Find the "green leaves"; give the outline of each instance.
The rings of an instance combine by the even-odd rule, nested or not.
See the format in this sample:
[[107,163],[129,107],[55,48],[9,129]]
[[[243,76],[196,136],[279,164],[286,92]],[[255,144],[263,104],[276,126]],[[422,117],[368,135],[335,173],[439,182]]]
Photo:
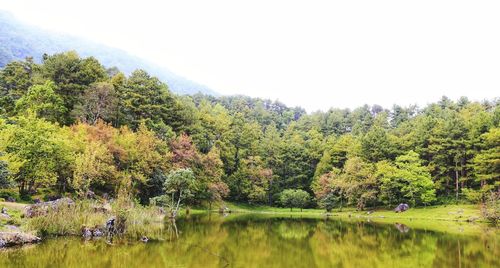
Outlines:
[[18,114],[26,114],[33,113],[36,117],[43,118],[49,121],[53,122],[57,122],[60,117],[67,111],[60,96],[55,93],[56,86],[54,82],[50,81],[46,81],[44,85],[35,85],[29,88],[27,93],[16,102],[15,107],[16,105],[15,111],[16,110]]
[[296,208],[304,208],[308,203],[310,199],[310,195],[306,192],[302,190],[286,189],[280,195],[280,200],[281,204],[285,207],[289,207],[291,209],[295,207]]
[[402,202],[408,202],[414,205],[429,204],[435,200],[435,189],[430,174],[426,168],[421,165],[419,157],[417,153],[411,151],[406,154],[396,158],[395,165],[385,161],[377,163],[377,176],[381,184],[380,187],[381,195],[380,197],[381,201],[387,204],[392,205]]

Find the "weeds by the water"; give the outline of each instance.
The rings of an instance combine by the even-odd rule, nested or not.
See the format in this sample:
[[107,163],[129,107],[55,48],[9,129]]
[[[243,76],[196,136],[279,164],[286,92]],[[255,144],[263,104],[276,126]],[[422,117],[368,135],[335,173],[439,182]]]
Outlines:
[[112,209],[108,210],[102,209],[102,202],[86,200],[84,201],[79,201],[70,206],[62,206],[56,209],[50,209],[46,214],[28,219],[26,226],[28,230],[37,232],[41,235],[81,235],[84,227],[94,228],[97,227],[104,229],[107,220],[114,216],[117,220],[117,224],[123,224],[122,231],[119,235],[128,238],[140,238],[145,236],[151,239],[159,239],[162,234],[163,228],[163,216],[157,208],[153,207],[144,207],[133,203],[125,205],[118,200],[112,204]]
[[87,227],[102,226],[111,215],[111,214],[101,211],[96,211],[95,207],[96,203],[93,201],[81,201],[69,206],[61,206],[56,209],[50,209],[46,214],[28,219],[26,224],[27,229],[37,232],[41,235],[80,235],[83,227]]

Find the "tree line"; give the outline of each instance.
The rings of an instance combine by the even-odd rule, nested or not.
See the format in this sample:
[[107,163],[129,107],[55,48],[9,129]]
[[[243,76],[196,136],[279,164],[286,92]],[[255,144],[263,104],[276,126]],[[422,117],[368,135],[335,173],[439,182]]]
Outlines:
[[[279,102],[241,96],[176,95],[169,90],[167,84],[139,69],[127,76],[116,68],[106,68],[94,58],[82,58],[72,51],[53,55],[44,55],[41,64],[30,59],[11,62],[0,70],[0,186],[17,187],[22,195],[35,194],[39,188],[51,188],[61,194],[68,193],[83,195],[89,191],[112,196],[122,192],[144,203],[174,194],[170,199],[184,199],[193,204],[218,202],[223,199],[251,203],[288,205],[298,200],[329,209],[340,206],[355,206],[359,209],[405,202],[415,205],[425,205],[456,200],[484,201],[493,193],[500,193],[500,111],[498,99],[475,102],[463,97],[455,101],[445,97],[424,107],[394,105],[391,109],[366,105],[353,109],[336,109],[308,114],[300,107],[289,107]],[[183,182],[188,182],[189,189],[178,191]],[[179,180],[183,176],[189,180]]]

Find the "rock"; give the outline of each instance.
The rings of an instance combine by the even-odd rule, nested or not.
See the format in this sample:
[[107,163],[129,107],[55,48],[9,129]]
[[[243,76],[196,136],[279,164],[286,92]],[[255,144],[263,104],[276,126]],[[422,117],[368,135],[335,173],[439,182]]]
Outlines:
[[92,232],[90,228],[84,226],[81,231],[82,233],[82,237],[87,238],[91,238],[92,236]]
[[7,197],[6,201],[9,202],[16,202],[16,198],[15,200],[14,198],[9,196],[10,197]]
[[95,227],[93,231],[92,230],[92,235],[95,237],[100,237],[104,235],[104,233],[99,227]]
[[397,213],[405,212],[406,211],[410,208],[408,204],[404,203],[399,204],[397,207],[396,207],[394,211]]
[[88,199],[96,199],[96,195],[93,191],[89,190],[85,193],[85,197]]
[[36,198],[33,200],[35,204],[38,204],[42,202],[39,198]]
[[2,207],[1,212],[3,214],[7,214],[7,209],[4,207]]
[[72,199],[68,198],[61,198],[53,201],[43,202],[36,204],[31,205],[26,207],[26,210],[25,215],[29,218],[44,215],[48,213],[49,209],[56,210],[57,210],[63,206],[69,206],[67,207],[74,205],[74,201]]
[[106,223],[106,232],[109,234],[114,234],[115,232],[115,223],[116,219],[117,218],[113,217],[109,219],[108,219]]
[[0,247],[7,247],[20,245],[40,242],[41,240],[40,238],[33,235],[27,233],[17,232],[0,232]]
[[140,240],[142,242],[147,243],[149,239],[145,236],[142,236]]

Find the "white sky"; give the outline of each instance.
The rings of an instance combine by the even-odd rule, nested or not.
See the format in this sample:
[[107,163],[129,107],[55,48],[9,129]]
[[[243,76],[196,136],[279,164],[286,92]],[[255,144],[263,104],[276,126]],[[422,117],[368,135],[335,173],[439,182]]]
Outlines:
[[208,86],[223,94],[240,94],[281,100],[288,105],[299,105],[310,111],[332,107],[353,108],[366,103],[371,104],[377,103],[389,108],[394,103],[424,105],[446,95],[454,99],[465,95],[475,101],[500,96],[500,1],[421,0],[417,1],[394,0],[320,1],[255,1],[218,0],[186,1],[124,1],[87,0],[83,1],[53,0],[0,0],[0,9],[9,10],[20,19],[46,29],[70,33],[123,49],[164,66],[176,73]]

